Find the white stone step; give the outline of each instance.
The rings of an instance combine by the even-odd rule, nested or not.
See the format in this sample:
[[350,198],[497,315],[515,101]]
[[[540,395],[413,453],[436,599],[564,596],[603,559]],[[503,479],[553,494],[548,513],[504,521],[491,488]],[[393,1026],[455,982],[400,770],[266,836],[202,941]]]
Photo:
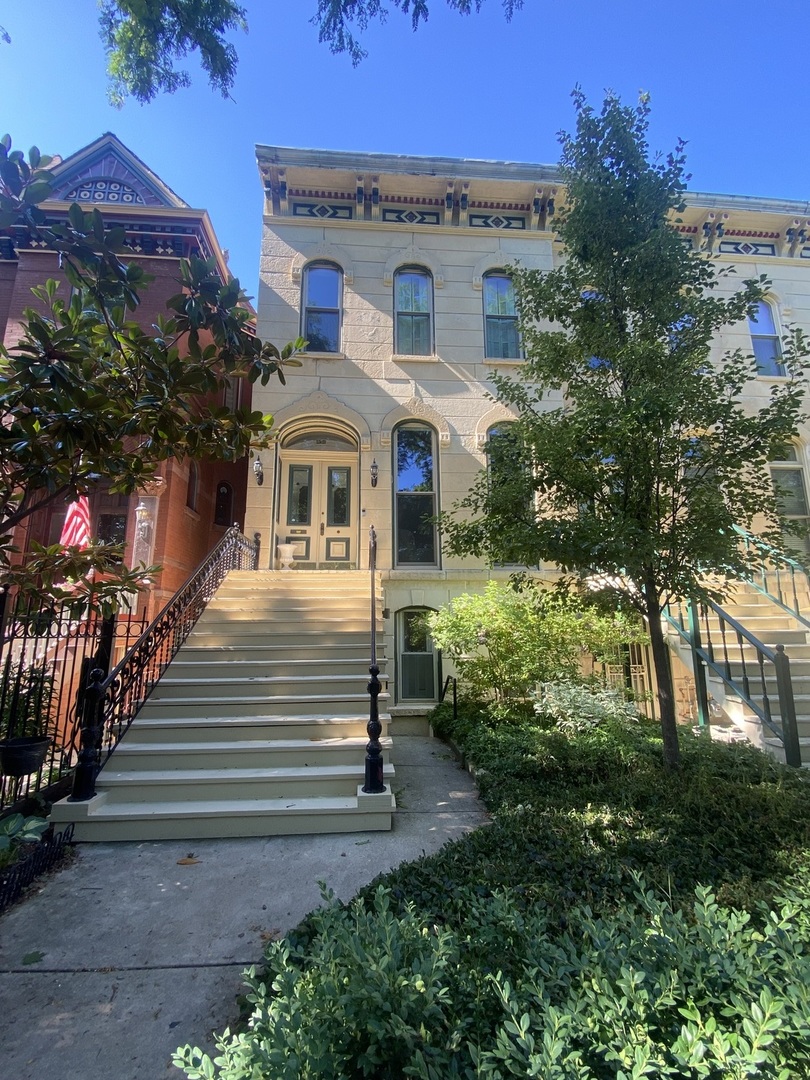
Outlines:
[[[177,678],[164,676],[149,699],[153,703],[187,698],[197,700],[205,698],[212,700],[224,700],[232,698],[258,697],[270,700],[280,697],[286,698],[302,695],[310,698],[314,695],[325,697],[335,693],[364,692],[370,676],[355,672],[348,674],[338,674],[326,672],[321,675],[304,675],[244,676],[229,678]],[[386,677],[381,673],[379,677],[382,683],[386,682]]]
[[[366,795],[358,792],[355,796],[311,797],[217,801],[193,800],[183,804],[154,801],[146,809],[142,803],[110,804],[104,794],[84,804],[56,803],[51,816],[54,821],[75,821],[75,840],[82,842],[137,841],[167,839],[188,839],[365,832],[390,830],[396,801],[388,788],[382,795]],[[69,815],[63,816],[67,805]]]
[[[354,715],[369,705],[369,696],[364,693],[344,693],[280,695],[273,696],[243,695],[236,697],[211,699],[186,697],[159,700],[152,696],[142,707],[139,717],[152,718],[169,715],[169,709],[179,716],[185,715],[192,718],[219,717],[271,716],[279,714],[290,716],[305,716],[312,712],[319,713],[326,711]],[[384,691],[379,694],[379,707],[383,708],[389,698],[388,692]]]
[[[136,770],[255,768],[310,768],[322,765],[356,765],[365,761],[368,736],[336,737],[302,739],[257,739],[192,741],[125,741],[116,749],[108,767],[124,773]],[[383,760],[390,762],[391,737],[382,737]]]
[[[363,781],[365,753],[356,764],[334,764],[313,766],[204,768],[115,770],[115,754],[97,779],[97,792],[106,792],[111,805],[119,801],[130,803],[179,802],[248,799],[271,799],[352,795]],[[384,780],[389,786],[394,774],[391,764],[384,765]]]
[[[210,662],[219,663],[271,663],[308,661],[316,663],[316,658],[299,645],[258,643],[242,645],[233,644],[214,646],[184,644],[172,662],[173,667],[179,665],[204,665]],[[326,663],[356,662],[366,670],[370,664],[370,646],[366,635],[361,645],[330,643],[328,648],[318,648],[317,655]],[[378,648],[378,663],[383,663],[385,659],[384,652]]]
[[[226,739],[232,741],[305,740],[311,742],[327,742],[334,737],[351,739],[366,736],[369,711],[367,707],[365,712],[346,715],[308,713],[296,716],[281,713],[264,716],[221,716],[203,717],[178,715],[176,710],[165,715],[148,716],[142,711],[132,724],[126,734],[126,739],[114,753],[119,753],[123,747],[140,743],[173,742],[185,741],[192,744],[208,741],[216,742]],[[390,721],[388,714],[384,712],[379,716],[385,736]]]

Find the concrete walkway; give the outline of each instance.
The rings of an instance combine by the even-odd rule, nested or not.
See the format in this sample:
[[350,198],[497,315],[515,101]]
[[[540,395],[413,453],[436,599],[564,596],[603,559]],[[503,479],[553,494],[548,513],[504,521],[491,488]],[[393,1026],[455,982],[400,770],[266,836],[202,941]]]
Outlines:
[[318,881],[323,879],[341,899],[348,899],[380,872],[435,850],[487,820],[471,779],[440,741],[418,736],[395,737],[397,811],[392,832],[311,837],[131,843],[80,846],[77,860],[0,918],[0,1076],[9,1080],[162,1080],[184,1076],[170,1064],[172,1051],[186,1043],[212,1049],[211,1035],[236,1021],[242,969],[261,960],[264,942],[293,928],[320,900]]

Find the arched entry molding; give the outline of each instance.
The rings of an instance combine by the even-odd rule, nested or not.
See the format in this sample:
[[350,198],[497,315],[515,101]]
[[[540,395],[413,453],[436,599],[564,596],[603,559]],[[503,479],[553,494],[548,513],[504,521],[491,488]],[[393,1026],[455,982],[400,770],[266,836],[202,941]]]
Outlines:
[[424,421],[434,427],[438,434],[440,446],[449,446],[451,437],[450,429],[446,420],[442,415],[419,399],[413,398],[407,402],[397,407],[387,414],[382,422],[380,435],[382,447],[390,447],[393,431],[397,424],[403,421],[416,419]]
[[443,267],[433,254],[412,245],[407,248],[392,253],[385,265],[383,279],[385,286],[392,286],[395,271],[401,266],[422,266],[429,270],[433,278],[433,284],[436,289],[440,289],[444,286],[445,275]]
[[306,422],[308,426],[317,426],[317,417],[329,418],[349,426],[356,431],[362,450],[369,450],[371,446],[371,433],[367,423],[361,415],[342,402],[319,390],[294,402],[274,414],[274,428],[278,433],[295,421]]
[[348,253],[343,248],[330,244],[321,244],[307,249],[306,251],[297,253],[292,261],[290,273],[293,283],[300,285],[303,268],[308,264],[315,261],[325,261],[334,263],[342,269],[344,284],[352,284],[354,279],[354,264]]
[[514,423],[516,419],[515,414],[511,412],[504,406],[498,404],[494,406],[482,416],[478,420],[475,433],[476,450],[482,451],[487,441],[487,434],[490,428],[500,423]]

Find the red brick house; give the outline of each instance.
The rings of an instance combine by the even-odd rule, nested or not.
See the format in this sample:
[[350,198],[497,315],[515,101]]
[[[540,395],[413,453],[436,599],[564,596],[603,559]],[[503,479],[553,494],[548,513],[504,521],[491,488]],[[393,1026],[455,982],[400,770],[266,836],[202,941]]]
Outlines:
[[[215,259],[224,281],[229,276],[225,257],[206,211],[192,208],[110,132],[51,167],[56,177],[54,196],[42,205],[53,223],[65,219],[71,203],[100,208],[108,225],[124,226],[128,259],[138,260],[153,279],[135,316],[143,326],[151,325],[169,297],[178,293],[178,260],[192,256]],[[127,563],[155,563],[163,566],[149,590],[139,597],[139,610],[153,616],[201,561],[231,523],[244,521],[247,475],[247,460],[235,463],[168,461],[161,467],[159,480],[143,492],[129,497],[108,493],[101,484],[90,498],[92,535],[126,543]],[[7,347],[19,339],[22,311],[34,303],[30,288],[61,276],[57,254],[46,250],[22,229],[0,237],[0,335]],[[33,539],[51,544],[59,541],[66,505],[57,503],[29,519],[18,532],[17,543],[23,550]],[[238,379],[230,393],[249,395],[250,385]],[[250,404],[244,398],[231,404]]]

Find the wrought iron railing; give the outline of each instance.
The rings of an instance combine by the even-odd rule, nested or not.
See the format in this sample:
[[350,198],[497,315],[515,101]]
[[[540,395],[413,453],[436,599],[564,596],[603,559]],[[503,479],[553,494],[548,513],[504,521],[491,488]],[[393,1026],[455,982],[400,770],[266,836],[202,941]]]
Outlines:
[[781,643],[773,648],[764,644],[720,606],[710,600],[701,604],[692,601],[673,604],[665,613],[666,620],[690,647],[693,662],[700,726],[709,725],[707,671],[711,672],[724,683],[783,745],[787,764],[796,767],[801,767],[801,755],[789,659]]
[[0,775],[0,809],[14,807],[37,794],[47,799],[58,796],[60,782],[69,775],[77,759],[83,695],[89,669],[98,669],[106,673],[125,654],[147,626],[146,618],[127,611],[105,618],[87,610],[86,605],[71,599],[56,603],[45,603],[28,595],[7,598],[0,642],[0,739],[32,737],[41,732],[51,740],[42,764],[33,772],[17,775]]
[[439,703],[443,703],[449,690],[452,686],[453,720],[456,721],[458,716],[458,679],[454,676],[448,675],[445,679],[439,699]]
[[74,775],[73,800],[85,800],[93,797],[96,774],[112,753],[170,662],[186,639],[227,574],[234,569],[254,569],[258,568],[259,534],[251,541],[234,526],[226,534],[184,586],[180,588],[108,676],[98,670],[91,672],[90,681],[85,691],[79,758]]
[[747,531],[735,526],[735,531],[740,537],[749,556],[753,553],[757,564],[749,579],[750,584],[784,610],[790,613],[806,627],[810,628],[810,575],[804,566]]
[[366,748],[365,773],[363,791],[368,794],[379,794],[385,791],[383,772],[384,768],[380,738],[383,729],[379,719],[378,698],[382,688],[379,678],[379,668],[377,664],[376,634],[377,612],[377,593],[376,570],[377,539],[375,528],[371,525],[369,533],[370,607],[370,663],[369,671],[371,678],[367,687],[370,698],[370,716],[367,726],[369,741]]

